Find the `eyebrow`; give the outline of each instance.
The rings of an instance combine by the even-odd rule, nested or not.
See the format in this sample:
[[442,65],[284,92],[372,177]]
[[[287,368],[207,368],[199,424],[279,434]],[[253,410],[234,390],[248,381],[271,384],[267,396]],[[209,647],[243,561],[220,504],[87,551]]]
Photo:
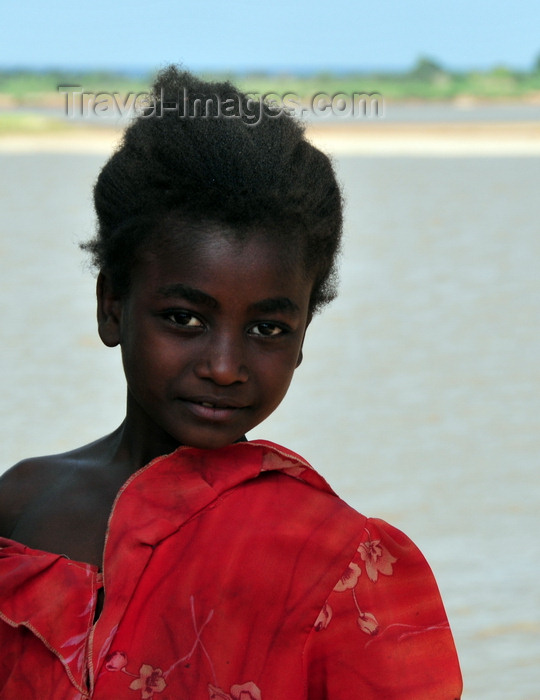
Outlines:
[[[215,298],[200,290],[181,283],[177,283],[169,286],[158,288],[159,295],[165,298],[172,298],[183,299],[215,309],[219,307],[219,303]],[[276,297],[274,298],[267,298],[250,305],[249,310],[261,313],[271,313],[280,312],[299,313],[301,308],[288,297]]]
[[258,312],[263,313],[286,312],[299,313],[301,308],[288,297],[277,297],[275,298],[268,298],[250,305],[250,310],[258,311]]
[[202,291],[181,283],[159,288],[158,291],[159,295],[165,298],[175,298],[184,299],[191,302],[205,305],[211,308],[217,308],[219,305],[216,299]]

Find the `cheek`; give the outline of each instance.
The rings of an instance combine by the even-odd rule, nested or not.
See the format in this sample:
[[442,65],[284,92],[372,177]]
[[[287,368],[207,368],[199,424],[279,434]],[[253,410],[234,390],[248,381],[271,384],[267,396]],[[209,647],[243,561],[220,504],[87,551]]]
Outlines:
[[255,370],[260,385],[264,386],[265,390],[268,394],[274,394],[281,397],[285,394],[292,379],[297,365],[299,350],[294,349],[283,355],[279,353],[261,358],[252,366]]
[[172,353],[169,347],[155,338],[149,339],[145,337],[133,337],[129,343],[122,344],[122,356],[126,377],[128,381],[151,384],[159,381],[171,373],[176,363],[177,354]]

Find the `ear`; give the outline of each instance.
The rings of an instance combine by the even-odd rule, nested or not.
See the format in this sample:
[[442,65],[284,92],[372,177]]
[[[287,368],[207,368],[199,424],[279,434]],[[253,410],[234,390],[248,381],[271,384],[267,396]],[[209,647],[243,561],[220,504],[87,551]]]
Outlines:
[[96,288],[98,332],[103,343],[109,347],[114,347],[120,344],[120,322],[122,310],[122,306],[121,299],[115,294],[109,277],[101,271],[98,276]]
[[303,360],[303,346],[305,338],[306,333],[313,316],[313,314],[310,310],[307,320],[306,325],[304,332],[304,336],[303,336],[301,345],[299,353],[297,360],[296,367],[297,369],[299,367]]

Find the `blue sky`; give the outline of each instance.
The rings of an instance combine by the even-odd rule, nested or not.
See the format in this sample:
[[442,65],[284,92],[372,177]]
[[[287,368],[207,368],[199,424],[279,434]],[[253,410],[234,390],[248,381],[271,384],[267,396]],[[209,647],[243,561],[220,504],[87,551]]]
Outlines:
[[166,63],[179,62],[193,70],[210,69],[322,70],[327,69],[407,69],[414,63],[419,55],[427,55],[454,69],[489,68],[497,64],[527,70],[540,53],[540,2],[536,0],[447,0],[443,3],[436,0],[328,0],[323,3],[310,0],[277,0],[269,4],[252,0],[188,0],[184,2],[171,0],[54,0],[48,4],[40,0],[6,1],[2,8],[2,44],[0,48],[0,66],[153,69]]

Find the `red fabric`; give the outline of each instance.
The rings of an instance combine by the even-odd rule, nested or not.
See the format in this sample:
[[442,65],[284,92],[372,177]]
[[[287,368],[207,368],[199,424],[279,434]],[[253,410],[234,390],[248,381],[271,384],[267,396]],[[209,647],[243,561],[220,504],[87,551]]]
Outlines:
[[138,471],[122,488],[113,507],[105,549],[103,580],[106,602],[97,624],[92,625],[101,576],[93,567],[0,538],[0,699],[5,700],[138,700],[394,700],[453,700],[461,695],[461,679],[451,633],[433,576],[421,554],[406,536],[385,523],[365,518],[346,505],[302,458],[274,444],[256,440],[213,451],[182,448]]

